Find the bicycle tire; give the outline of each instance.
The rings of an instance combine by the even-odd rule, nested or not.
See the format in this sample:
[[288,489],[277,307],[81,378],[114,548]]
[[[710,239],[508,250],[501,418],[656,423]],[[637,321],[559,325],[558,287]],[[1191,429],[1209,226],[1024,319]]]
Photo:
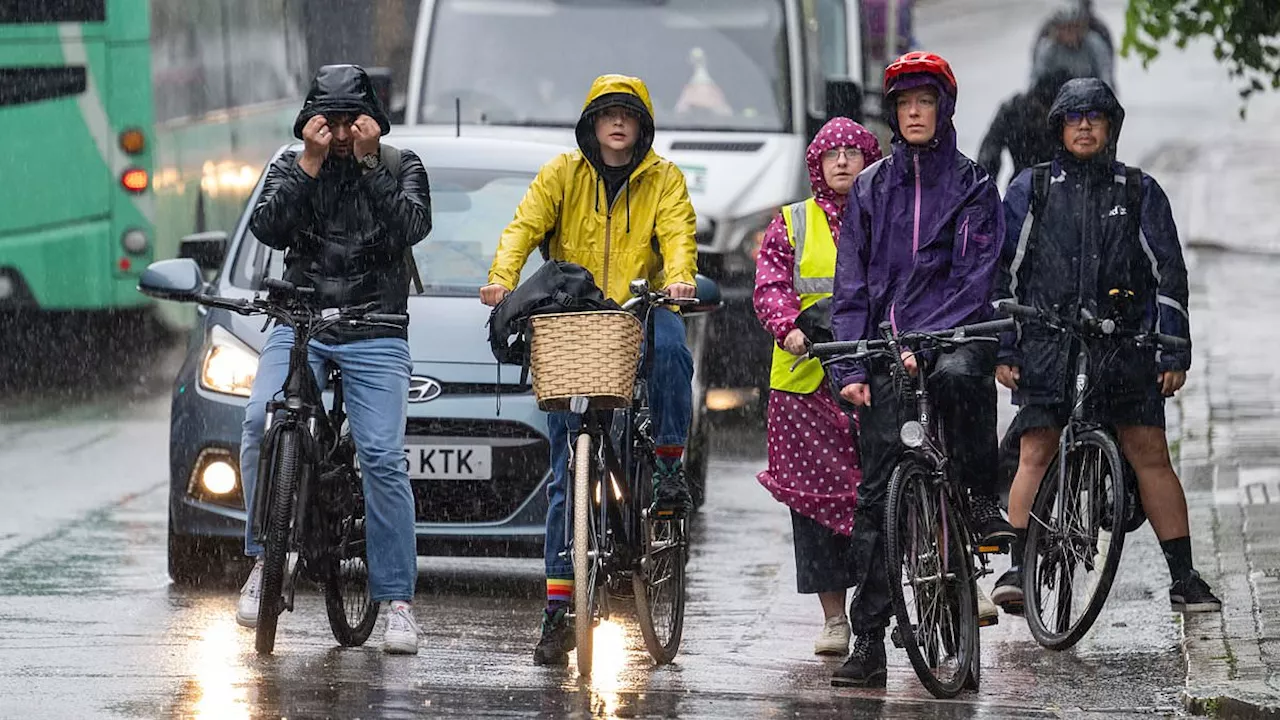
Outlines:
[[284,427],[277,433],[272,466],[272,478],[259,488],[270,490],[267,523],[264,542],[264,561],[258,620],[255,635],[255,648],[259,655],[268,655],[273,653],[279,616],[284,610],[283,584],[288,562],[289,543],[298,475],[301,465],[301,431],[295,427]]
[[[953,698],[964,690],[971,677],[978,645],[976,596],[973,589],[972,553],[964,525],[965,521],[950,499],[930,486],[930,471],[913,459],[905,459],[895,467],[890,480],[885,516],[886,564],[899,637],[916,674],[926,689],[936,698]],[[954,658],[952,674],[939,675],[944,659]],[[945,524],[946,553],[941,552],[937,539],[942,534],[944,517],[948,520]],[[941,558],[946,556],[949,569],[944,573]],[[911,598],[905,593],[911,587]]]
[[[1057,472],[1062,457],[1055,457],[1041,482],[1033,504],[1023,561],[1024,611],[1028,627],[1038,643],[1049,649],[1062,650],[1072,647],[1088,632],[1104,605],[1115,577],[1122,551],[1127,519],[1127,495],[1121,454],[1113,436],[1101,430],[1093,429],[1081,433],[1069,450],[1067,484],[1078,516],[1080,509],[1081,488],[1089,488],[1087,516],[1079,519],[1088,522],[1074,538],[1064,537],[1062,528],[1073,519],[1063,514],[1071,509],[1058,502]],[[1087,580],[1088,597],[1075,621],[1071,621],[1069,613],[1075,604],[1075,566],[1086,559],[1092,562],[1097,575]],[[1054,612],[1052,629],[1046,621],[1047,598],[1042,596],[1039,580],[1042,575],[1048,580],[1054,580],[1058,589],[1069,587],[1064,604],[1060,590],[1051,608]],[[1088,541],[1087,547],[1068,547],[1068,540]]]
[[[644,546],[632,578],[637,618],[646,647],[655,663],[660,665],[672,662],[678,652],[682,636],[685,607],[687,546],[683,520],[655,520],[645,511],[641,523],[641,538]],[[652,501],[652,486],[651,473],[645,463],[638,463],[641,470],[635,484],[640,494],[635,507],[648,508]]]
[[332,633],[340,645],[350,647],[363,645],[371,635],[378,617],[378,603],[372,602],[370,595],[365,527],[362,506],[342,520],[343,537],[337,543],[326,569],[324,587],[327,613]]
[[579,676],[589,676],[592,670],[595,599],[594,586],[596,574],[590,552],[592,548],[590,486],[591,436],[584,432],[578,436],[574,455],[575,469],[573,480],[573,550],[575,619],[576,661]]

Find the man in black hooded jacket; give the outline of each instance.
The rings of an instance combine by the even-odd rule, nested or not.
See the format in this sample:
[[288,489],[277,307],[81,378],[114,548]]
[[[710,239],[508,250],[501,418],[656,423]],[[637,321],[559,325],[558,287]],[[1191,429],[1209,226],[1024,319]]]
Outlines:
[[[994,297],[1065,314],[1115,318],[1125,329],[1157,332],[1189,339],[1187,273],[1168,198],[1153,178],[1114,159],[1125,112],[1106,83],[1098,78],[1078,78],[1064,84],[1047,118],[1061,142],[1055,160],[1023,172],[1010,185],[1005,200],[1006,238]],[[1136,474],[1142,505],[1162,546],[1172,580],[1169,595],[1172,609],[1179,612],[1218,611],[1222,605],[1193,567],[1185,493],[1171,463],[1165,430],[1164,401],[1182,388],[1191,361],[1190,351],[1123,348],[1094,359],[1089,402],[1094,417],[1113,426],[1123,453]],[[1040,481],[1058,449],[1058,436],[1070,416],[1076,340],[1029,322],[1016,338],[1010,333],[1001,347],[997,379],[1012,391],[1021,409],[1014,425],[1021,431],[1019,467],[1010,493],[1009,518],[1017,533],[1012,554],[1015,565],[998,580],[991,599],[1011,612],[1022,612],[1023,596],[1021,567],[1030,507]]]
[[[284,152],[270,167],[249,224],[252,234],[265,245],[284,252],[284,280],[315,290],[311,300],[317,308],[371,307],[374,313],[406,314],[410,272],[405,252],[430,232],[431,214],[427,173],[414,153],[401,149],[396,173],[382,161],[390,153],[379,142],[391,126],[365,70],[353,65],[329,65],[319,69],[293,129],[304,150]],[[416,581],[415,507],[403,458],[406,406],[411,363],[406,328],[335,326],[310,344],[312,370],[322,383],[325,363],[336,365],[343,374],[347,410],[361,468],[365,493],[370,600],[390,603],[383,644],[386,652],[412,654],[418,649],[418,629],[410,608]],[[284,383],[293,336],[291,328],[276,327],[263,348],[246,411],[241,446],[241,467],[246,508],[251,508],[267,404]],[[238,601],[237,622],[248,627],[257,626],[263,550],[246,527],[246,554],[258,558]]]
[[993,179],[998,179],[1003,165],[1003,151],[1007,148],[1012,159],[1014,178],[1029,166],[1052,160],[1061,140],[1046,121],[1049,110],[1062,85],[1073,77],[1067,69],[1054,69],[1040,76],[1028,91],[1016,94],[1002,103],[981,143],[977,160]]

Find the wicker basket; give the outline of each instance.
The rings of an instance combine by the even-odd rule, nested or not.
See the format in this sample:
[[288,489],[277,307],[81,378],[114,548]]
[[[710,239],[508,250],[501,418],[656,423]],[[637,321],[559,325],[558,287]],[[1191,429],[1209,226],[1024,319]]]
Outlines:
[[531,318],[532,332],[530,363],[534,392],[540,408],[547,411],[568,410],[570,399],[576,396],[589,397],[593,408],[617,408],[630,406],[642,339],[642,325],[632,314],[619,311],[584,312],[538,315]]

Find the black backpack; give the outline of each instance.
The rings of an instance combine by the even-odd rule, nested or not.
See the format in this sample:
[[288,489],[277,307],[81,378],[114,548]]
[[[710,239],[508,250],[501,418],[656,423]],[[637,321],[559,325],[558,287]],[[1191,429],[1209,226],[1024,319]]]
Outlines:
[[[528,321],[534,315],[555,313],[622,309],[617,303],[606,298],[603,292],[595,283],[592,275],[585,267],[565,261],[548,260],[531,276],[505,297],[501,303],[492,310],[488,324],[491,350],[498,363],[521,364],[527,374],[529,352]],[[521,384],[525,382],[523,372]]]

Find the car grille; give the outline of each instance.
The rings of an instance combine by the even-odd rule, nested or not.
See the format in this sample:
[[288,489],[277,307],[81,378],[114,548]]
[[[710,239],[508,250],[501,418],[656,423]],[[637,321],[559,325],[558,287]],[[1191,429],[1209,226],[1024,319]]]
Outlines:
[[549,446],[546,438],[527,426],[519,423],[498,421],[470,421],[410,418],[407,428],[407,436],[432,436],[457,437],[462,442],[475,444],[498,438],[503,443],[495,443],[492,452],[492,478],[488,480],[416,480],[412,482],[417,522],[463,524],[497,522],[510,516],[538,486],[547,471]]

